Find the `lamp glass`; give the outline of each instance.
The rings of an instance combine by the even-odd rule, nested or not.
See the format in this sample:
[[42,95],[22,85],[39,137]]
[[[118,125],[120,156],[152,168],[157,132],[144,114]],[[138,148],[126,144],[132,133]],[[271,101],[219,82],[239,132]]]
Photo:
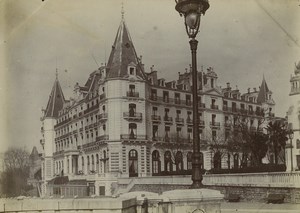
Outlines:
[[187,26],[191,29],[196,29],[199,21],[200,16],[201,15],[196,13],[196,12],[192,12],[188,14],[187,15],[185,18],[185,22]]
[[291,129],[289,133],[288,136],[289,134],[289,139],[293,139],[294,135],[293,129],[292,131]]

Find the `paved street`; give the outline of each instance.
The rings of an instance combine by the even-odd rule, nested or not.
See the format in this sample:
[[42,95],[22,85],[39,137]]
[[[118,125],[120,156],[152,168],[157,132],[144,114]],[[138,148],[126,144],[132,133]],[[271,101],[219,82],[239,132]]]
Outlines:
[[291,204],[287,203],[281,204],[271,204],[260,202],[240,202],[236,203],[228,202],[224,202],[222,203],[221,204],[221,213],[242,212],[246,213],[244,212],[255,213],[253,212],[262,213],[300,213],[300,204]]

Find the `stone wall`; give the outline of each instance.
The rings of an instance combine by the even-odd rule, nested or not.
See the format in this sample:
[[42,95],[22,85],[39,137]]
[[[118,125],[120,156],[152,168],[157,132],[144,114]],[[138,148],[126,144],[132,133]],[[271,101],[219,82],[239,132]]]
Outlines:
[[[257,187],[235,186],[204,186],[205,188],[217,190],[224,194],[225,198],[230,194],[237,194],[241,196],[241,200],[248,201],[260,201],[258,202],[266,201],[268,194],[281,194],[285,195],[285,202],[292,203],[300,203],[300,189],[294,188],[283,188]],[[171,190],[180,189],[186,189],[190,187],[190,185],[170,185],[152,184],[146,185],[137,184],[129,191],[147,191],[151,192],[160,193]]]

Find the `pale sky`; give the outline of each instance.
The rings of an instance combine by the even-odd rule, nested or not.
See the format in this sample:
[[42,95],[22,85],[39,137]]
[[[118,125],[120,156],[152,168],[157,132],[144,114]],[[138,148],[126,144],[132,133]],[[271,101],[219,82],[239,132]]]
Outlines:
[[[59,79],[66,98],[72,96],[72,90],[76,82],[84,84],[90,73],[97,68],[93,55],[99,65],[107,60],[121,19],[121,0],[25,0],[0,0],[0,66],[1,82],[0,89],[1,119],[0,128],[1,152],[9,146],[26,146],[30,151],[34,145],[40,150],[39,139],[41,139],[40,126],[41,109],[46,107],[55,77],[56,66],[59,70]],[[290,76],[294,70],[294,63],[300,60],[300,19],[300,0],[210,0],[210,6],[206,15],[202,17],[200,31],[197,37],[199,42],[198,49],[198,68],[212,66],[218,75],[218,84],[224,87],[228,81],[234,89],[237,84],[241,92],[246,92],[248,88],[259,87],[264,75],[269,87],[273,92],[273,97],[276,103],[276,115],[284,117],[289,106]],[[159,76],[171,80],[177,79],[178,72],[184,72],[191,62],[188,40],[183,23],[183,19],[175,10],[175,0],[124,0],[125,19],[138,55],[142,55],[147,72],[153,64]]]

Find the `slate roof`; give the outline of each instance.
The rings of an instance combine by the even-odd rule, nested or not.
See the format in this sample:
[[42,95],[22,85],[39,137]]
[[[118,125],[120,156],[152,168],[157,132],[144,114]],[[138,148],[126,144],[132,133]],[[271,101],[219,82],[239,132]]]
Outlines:
[[54,117],[54,118],[58,117],[58,112],[63,108],[63,104],[64,104],[66,100],[65,101],[64,95],[59,82],[57,77],[56,79],[53,86],[48,102],[45,112],[44,117]]
[[107,71],[106,78],[114,78],[127,77],[128,75],[127,69],[129,64],[135,64],[136,66],[136,72],[137,76],[138,76],[145,80],[146,76],[138,59],[133,43],[126,25],[124,19],[122,19],[119,27],[117,33],[110,55],[107,65]]
[[263,78],[262,84],[261,84],[259,92],[257,99],[257,103],[261,104],[262,103],[266,103],[268,99],[267,95],[271,92],[269,89],[265,80],[265,78]]

